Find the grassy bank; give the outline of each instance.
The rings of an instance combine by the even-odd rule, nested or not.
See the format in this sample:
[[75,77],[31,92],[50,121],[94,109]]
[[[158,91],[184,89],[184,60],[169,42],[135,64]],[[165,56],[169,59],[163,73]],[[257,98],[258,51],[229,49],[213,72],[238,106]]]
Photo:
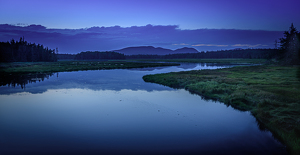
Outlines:
[[143,61],[160,62],[178,62],[195,63],[218,63],[235,64],[243,64],[243,63],[247,64],[251,63],[252,64],[262,64],[266,62],[268,60],[264,59],[134,59],[131,61]]
[[115,69],[120,69],[141,68],[150,67],[171,66],[178,65],[180,64],[170,63],[148,63],[136,62],[116,61],[60,61],[56,62],[23,62],[5,63],[1,63],[0,66],[0,72],[5,72],[32,73],[36,73],[57,72],[73,71],[86,70],[94,70]]
[[245,111],[251,111],[253,115],[277,137],[284,143],[286,144],[289,151],[293,154],[300,154],[300,76],[298,67],[264,66],[247,66],[213,70],[200,70],[152,75],[147,75],[142,78],[147,82],[152,82],[161,84],[175,88],[184,88],[190,91],[190,92],[198,94],[206,98],[220,101],[237,109]]

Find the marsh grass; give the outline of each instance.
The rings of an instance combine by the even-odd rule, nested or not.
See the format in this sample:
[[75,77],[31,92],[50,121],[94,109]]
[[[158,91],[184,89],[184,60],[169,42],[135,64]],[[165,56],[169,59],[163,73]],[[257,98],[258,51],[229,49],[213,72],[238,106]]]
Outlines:
[[0,72],[4,72],[8,73],[12,72],[25,73],[37,73],[58,72],[72,71],[89,70],[94,70],[115,69],[119,69],[140,68],[150,67],[171,66],[178,65],[180,64],[170,63],[148,63],[136,62],[116,61],[60,61],[56,62],[23,62],[5,63],[1,63],[0,66]]
[[196,93],[206,98],[220,101],[237,109],[244,111],[251,111],[254,116],[286,145],[291,154],[300,154],[300,86],[299,67],[287,66],[279,66],[263,65],[261,66],[248,66],[211,70],[199,70],[171,73],[151,75],[147,75],[142,78],[147,82],[152,82],[161,84],[175,88],[184,88],[192,93]]

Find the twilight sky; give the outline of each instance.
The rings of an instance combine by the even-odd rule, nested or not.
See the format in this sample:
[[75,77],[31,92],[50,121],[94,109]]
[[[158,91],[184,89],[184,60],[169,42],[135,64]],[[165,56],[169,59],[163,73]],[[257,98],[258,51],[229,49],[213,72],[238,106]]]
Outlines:
[[[282,31],[287,31],[292,22],[299,31],[300,27],[300,0],[253,0],[249,1],[243,0],[0,0],[0,20],[1,28],[0,41],[5,41],[25,35],[25,39],[32,42],[36,42],[40,40],[42,44],[51,48],[57,46],[63,50],[62,52],[75,53],[88,50],[112,50],[130,46],[147,45],[158,46],[175,49],[182,46],[195,47],[199,50],[231,49],[237,45],[250,45],[240,47],[246,47],[273,48],[274,41],[282,36]],[[79,37],[89,48],[84,49],[83,44],[77,48],[71,48],[57,41],[62,41],[66,37],[74,39],[79,43]],[[46,30],[34,29],[38,27],[31,27],[30,32],[36,33],[34,37],[28,30],[28,26],[33,24],[40,25]],[[93,43],[104,41],[104,35],[106,39],[107,45],[100,46]],[[13,30],[4,24],[14,25],[19,27],[19,31]],[[231,39],[231,42],[218,37],[224,37],[225,34],[233,37],[226,36],[226,39]],[[91,27],[100,28],[92,32]],[[89,42],[83,38],[95,39]],[[145,35],[151,35],[151,38],[142,37]],[[256,32],[257,36],[252,36],[252,32]],[[149,28],[151,32],[157,34],[148,34]],[[64,43],[71,44],[66,39]],[[263,36],[264,33],[268,33],[268,36]],[[269,40],[260,40],[261,37]],[[261,36],[258,30],[262,30]],[[174,35],[172,37],[163,35]],[[212,46],[214,45],[225,45],[223,46]],[[39,40],[38,37],[45,37]],[[48,38],[50,33],[52,37]],[[120,41],[126,41],[122,44]],[[77,35],[82,35],[81,38]],[[257,39],[262,41],[255,41]]]

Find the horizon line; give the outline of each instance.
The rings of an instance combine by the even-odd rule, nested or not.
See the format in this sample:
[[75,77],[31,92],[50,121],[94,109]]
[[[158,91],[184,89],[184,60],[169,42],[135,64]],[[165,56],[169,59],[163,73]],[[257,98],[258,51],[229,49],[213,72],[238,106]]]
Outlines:
[[117,25],[107,26],[96,26],[76,28],[70,28],[52,27],[48,27],[44,25],[38,24],[17,23],[15,24],[3,23],[1,23],[0,24],[1,25],[6,25],[18,27],[24,27],[37,26],[41,26],[45,28],[46,29],[56,29],[63,30],[67,29],[72,30],[86,30],[92,28],[115,28],[113,27],[126,28],[143,27],[160,27],[158,26],[167,27],[175,27],[175,29],[182,30],[219,30],[234,30],[251,31],[273,31],[282,32],[287,30],[276,30],[258,29],[250,29],[232,28],[210,28],[204,27],[206,28],[187,29],[180,28],[180,25],[175,25],[177,24],[171,25],[158,25],[152,24],[140,25],[124,26]]

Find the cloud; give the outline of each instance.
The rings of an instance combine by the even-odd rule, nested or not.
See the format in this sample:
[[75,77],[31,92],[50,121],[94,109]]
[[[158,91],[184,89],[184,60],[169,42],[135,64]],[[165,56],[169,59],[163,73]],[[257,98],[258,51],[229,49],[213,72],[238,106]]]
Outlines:
[[210,46],[223,47],[227,47],[229,45],[223,45],[209,44],[197,44],[195,45],[191,45],[194,46]]
[[255,44],[256,45],[246,44],[235,44],[230,46],[237,47],[245,47],[252,48],[264,46],[265,47],[269,46],[269,45]]
[[232,47],[243,47],[247,48],[252,47],[264,48],[269,46],[270,47],[274,44],[274,40],[283,37],[283,32],[279,31],[265,31],[247,30],[225,29],[208,29],[186,30],[179,29],[178,25],[152,25],[140,26],[122,27],[118,26],[108,27],[94,27],[82,29],[49,29],[41,25],[17,26],[16,25],[0,24],[0,41],[4,42],[9,41],[12,39],[19,40],[19,38],[24,36],[26,41],[43,45],[52,49],[58,47],[61,54],[62,53],[78,53],[84,51],[110,51],[132,46],[153,46],[171,49],[174,50],[182,46],[192,47],[200,51],[207,51],[225,49],[232,49]]
[[174,45],[182,45],[180,46],[190,45],[185,43],[181,43],[179,44],[171,44]]

